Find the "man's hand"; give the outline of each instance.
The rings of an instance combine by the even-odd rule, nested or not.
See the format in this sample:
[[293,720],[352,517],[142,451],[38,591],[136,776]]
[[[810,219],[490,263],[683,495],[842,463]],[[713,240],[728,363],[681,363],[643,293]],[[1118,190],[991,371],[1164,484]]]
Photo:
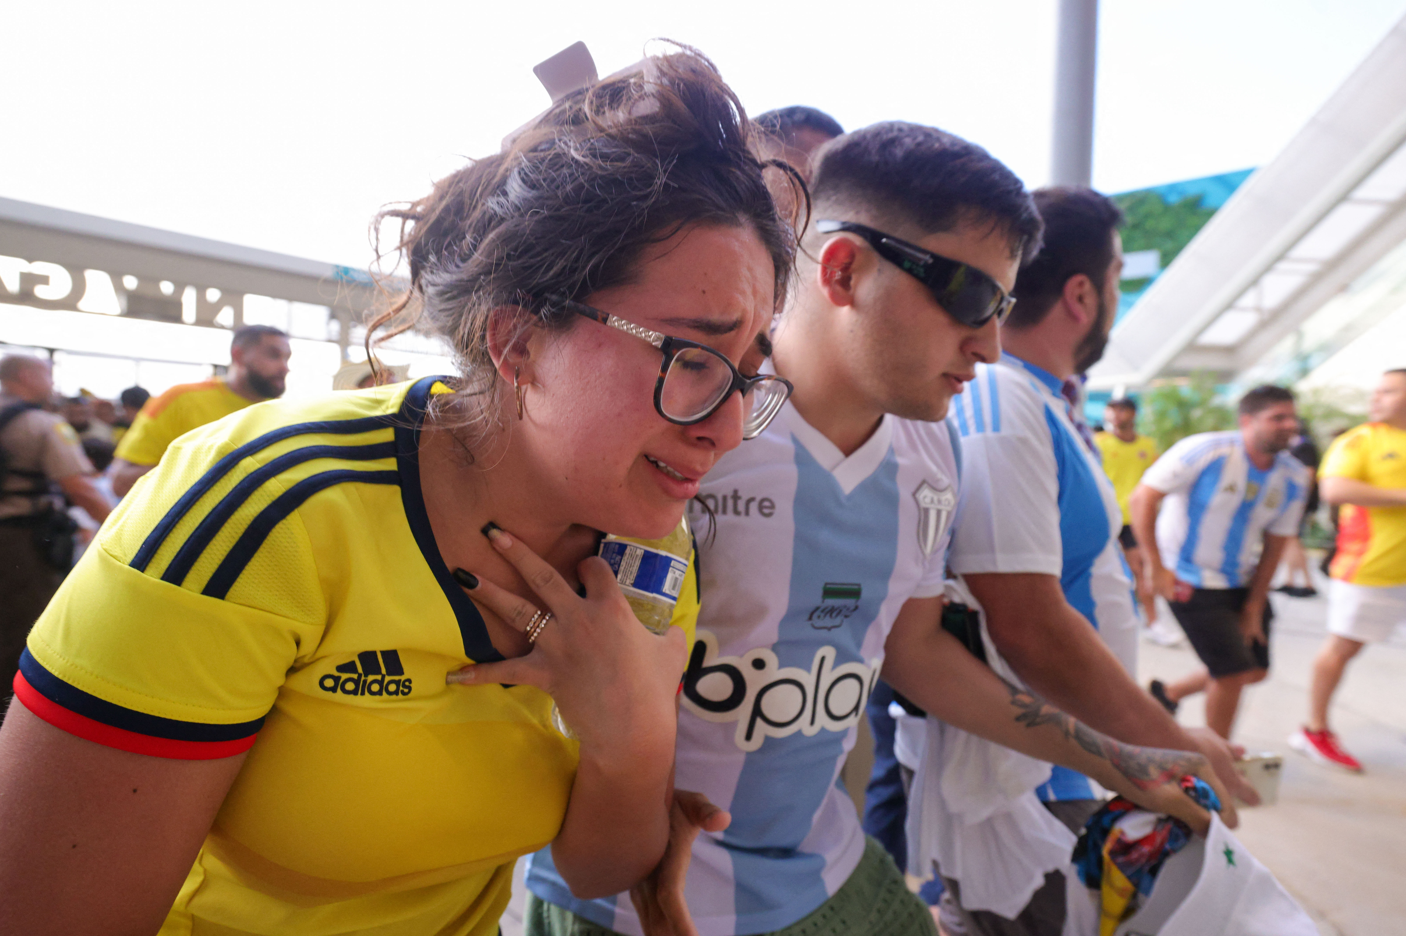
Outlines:
[[645,936],[698,936],[686,904],[684,887],[693,844],[700,831],[721,832],[730,824],[730,814],[711,803],[703,794],[675,789],[670,816],[670,835],[663,858],[653,872],[629,892]]
[[1187,600],[1180,595],[1177,585],[1183,584],[1177,580],[1174,572],[1156,564],[1151,570],[1151,579],[1150,587],[1155,594],[1159,595],[1169,602]]
[[[1217,776],[1232,795],[1248,806],[1258,806],[1261,801],[1259,795],[1234,766],[1234,762],[1243,758],[1244,746],[1233,745],[1208,728],[1186,728],[1186,733],[1210,763]],[[1234,828],[1236,823],[1234,802],[1223,803],[1222,817],[1228,827]]]
[[1267,635],[1265,634],[1263,621],[1264,615],[1264,607],[1253,602],[1247,602],[1242,611],[1241,619],[1239,623],[1242,635],[1249,646],[1267,644]]

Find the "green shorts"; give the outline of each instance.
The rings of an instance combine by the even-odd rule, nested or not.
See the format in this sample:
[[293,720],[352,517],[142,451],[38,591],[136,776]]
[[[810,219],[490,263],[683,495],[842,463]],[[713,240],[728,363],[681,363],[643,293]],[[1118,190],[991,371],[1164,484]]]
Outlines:
[[[853,873],[833,896],[804,918],[767,936],[937,936],[936,925],[928,907],[906,887],[904,878],[890,856],[874,838],[867,838],[864,855]],[[524,922],[524,936],[617,936],[615,932],[584,919],[564,908],[548,903],[529,893]]]

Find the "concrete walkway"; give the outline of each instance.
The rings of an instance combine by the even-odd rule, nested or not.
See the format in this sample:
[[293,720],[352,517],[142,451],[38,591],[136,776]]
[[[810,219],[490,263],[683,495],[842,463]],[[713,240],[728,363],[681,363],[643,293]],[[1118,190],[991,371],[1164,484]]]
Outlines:
[[[1361,761],[1367,771],[1361,776],[1315,764],[1290,749],[1285,740],[1305,719],[1311,661],[1325,635],[1326,600],[1296,599],[1276,594],[1272,598],[1277,616],[1271,638],[1271,677],[1249,690],[1243,701],[1234,738],[1251,752],[1272,751],[1285,757],[1278,805],[1242,811],[1237,835],[1315,917],[1324,936],[1383,936],[1406,933],[1406,716],[1406,634],[1398,633],[1389,644],[1367,647],[1351,665],[1329,716],[1345,747]],[[1193,670],[1200,664],[1187,645],[1168,649],[1144,640],[1139,669],[1144,685],[1153,676],[1169,681]],[[1205,725],[1200,696],[1184,701],[1178,717],[1187,726]]]

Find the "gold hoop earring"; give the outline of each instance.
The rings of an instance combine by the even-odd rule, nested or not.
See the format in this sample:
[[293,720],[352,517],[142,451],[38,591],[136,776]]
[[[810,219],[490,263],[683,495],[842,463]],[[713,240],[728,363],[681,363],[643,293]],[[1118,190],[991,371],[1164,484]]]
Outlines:
[[520,422],[523,418],[524,412],[523,393],[523,389],[519,382],[520,372],[520,368],[515,367],[513,383],[516,397],[517,413],[517,417]]

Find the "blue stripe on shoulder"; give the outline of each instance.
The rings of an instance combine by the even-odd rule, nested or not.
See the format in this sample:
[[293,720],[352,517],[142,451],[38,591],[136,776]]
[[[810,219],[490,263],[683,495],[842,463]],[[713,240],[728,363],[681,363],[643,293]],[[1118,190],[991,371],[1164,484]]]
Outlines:
[[229,519],[264,484],[283,472],[299,464],[318,459],[362,461],[396,457],[396,447],[393,439],[382,443],[356,446],[324,445],[307,446],[277,457],[240,480],[205,517],[190,535],[162,574],[162,580],[180,586],[190,571]]
[[1233,443],[1233,439],[1228,439],[1217,433],[1215,437],[1190,447],[1180,458],[1183,463],[1189,465],[1218,449],[1224,447],[1229,443]]
[[964,396],[958,396],[953,401],[954,405],[953,408],[960,434],[965,437],[971,434],[964,410],[965,404]]
[[998,434],[1001,430],[1000,400],[995,367],[988,367],[987,372],[988,386],[991,402],[992,431]]
[[286,439],[305,434],[328,434],[353,435],[396,425],[398,413],[344,420],[321,420],[283,426],[240,446],[217,462],[179,498],[152,530],[130,562],[130,567],[144,572],[170,533],[190,509],[241,461],[259,451]]
[[976,431],[980,433],[986,431],[986,423],[979,381],[973,380],[968,385],[973,413],[974,424]]
[[956,428],[951,420],[945,420],[944,422],[948,432],[949,440],[951,447],[953,451],[959,489],[962,475],[962,447],[961,440]]
[[308,499],[320,491],[342,483],[365,483],[389,485],[399,485],[399,471],[364,471],[353,469],[335,469],[310,476],[293,485],[259,513],[244,531],[214,572],[202,591],[205,596],[223,599],[276,526]]

